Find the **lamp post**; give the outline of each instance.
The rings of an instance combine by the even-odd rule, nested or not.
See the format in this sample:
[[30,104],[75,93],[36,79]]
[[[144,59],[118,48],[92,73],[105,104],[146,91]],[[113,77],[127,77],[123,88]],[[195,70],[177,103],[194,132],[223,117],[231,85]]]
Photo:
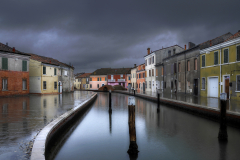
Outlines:
[[219,130],[218,139],[222,141],[227,141],[228,139],[227,129],[226,120],[226,107],[227,97],[227,93],[221,93],[220,96],[220,102],[221,100],[220,105],[221,105],[220,108],[221,106],[220,111],[220,126]]
[[109,90],[109,113],[112,113],[111,102],[111,90]]

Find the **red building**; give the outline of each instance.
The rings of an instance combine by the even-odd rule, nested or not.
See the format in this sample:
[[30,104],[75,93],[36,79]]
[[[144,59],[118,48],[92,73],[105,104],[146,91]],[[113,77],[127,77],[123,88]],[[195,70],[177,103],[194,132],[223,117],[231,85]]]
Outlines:
[[0,96],[4,96],[19,95],[29,94],[29,55],[20,52],[16,52],[14,47],[12,51],[0,50],[0,82],[1,80],[0,87]]
[[131,68],[110,68],[108,72],[107,79],[108,85],[112,85],[112,86],[116,85],[120,85],[126,88],[127,88],[128,84],[127,79],[127,75],[130,74],[131,70]]
[[137,92],[141,93],[141,92],[145,91],[146,86],[145,85],[145,64],[142,64],[137,67],[136,75],[137,81],[136,85],[137,89]]

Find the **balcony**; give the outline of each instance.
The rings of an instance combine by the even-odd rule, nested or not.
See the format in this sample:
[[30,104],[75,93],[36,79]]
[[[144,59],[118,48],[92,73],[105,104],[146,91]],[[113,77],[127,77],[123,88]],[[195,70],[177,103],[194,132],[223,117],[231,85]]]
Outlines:
[[108,82],[115,82],[115,79],[108,79]]
[[125,82],[125,79],[118,79],[118,82]]

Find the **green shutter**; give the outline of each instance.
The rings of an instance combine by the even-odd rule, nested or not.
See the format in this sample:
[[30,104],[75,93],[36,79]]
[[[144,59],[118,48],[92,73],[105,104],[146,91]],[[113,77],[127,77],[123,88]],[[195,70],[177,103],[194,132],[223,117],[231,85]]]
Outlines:
[[240,61],[240,46],[237,46],[237,61]]
[[214,52],[214,63],[215,65],[218,64],[218,52]]
[[27,71],[27,61],[22,61],[22,71]]
[[2,58],[2,69],[7,70],[8,70],[8,58]]
[[54,75],[56,75],[56,68],[54,68]]
[[46,68],[47,67],[43,66],[43,74],[46,74]]
[[202,67],[205,67],[205,55],[202,55]]
[[228,63],[228,49],[225,49],[224,52],[224,63]]

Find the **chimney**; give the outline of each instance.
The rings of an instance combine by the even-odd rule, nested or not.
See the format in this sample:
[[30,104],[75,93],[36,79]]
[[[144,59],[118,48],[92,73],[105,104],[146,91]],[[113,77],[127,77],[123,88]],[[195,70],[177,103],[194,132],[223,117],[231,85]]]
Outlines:
[[191,42],[188,42],[188,49],[195,47],[195,44]]
[[51,60],[49,62],[51,65]]
[[185,46],[185,51],[186,49],[186,44]]
[[15,47],[13,47],[12,52],[15,52]]
[[147,48],[147,52],[149,56],[150,53],[150,48]]
[[[136,64],[134,64],[134,69],[136,66]],[[149,47],[149,49],[150,49],[150,48]]]

